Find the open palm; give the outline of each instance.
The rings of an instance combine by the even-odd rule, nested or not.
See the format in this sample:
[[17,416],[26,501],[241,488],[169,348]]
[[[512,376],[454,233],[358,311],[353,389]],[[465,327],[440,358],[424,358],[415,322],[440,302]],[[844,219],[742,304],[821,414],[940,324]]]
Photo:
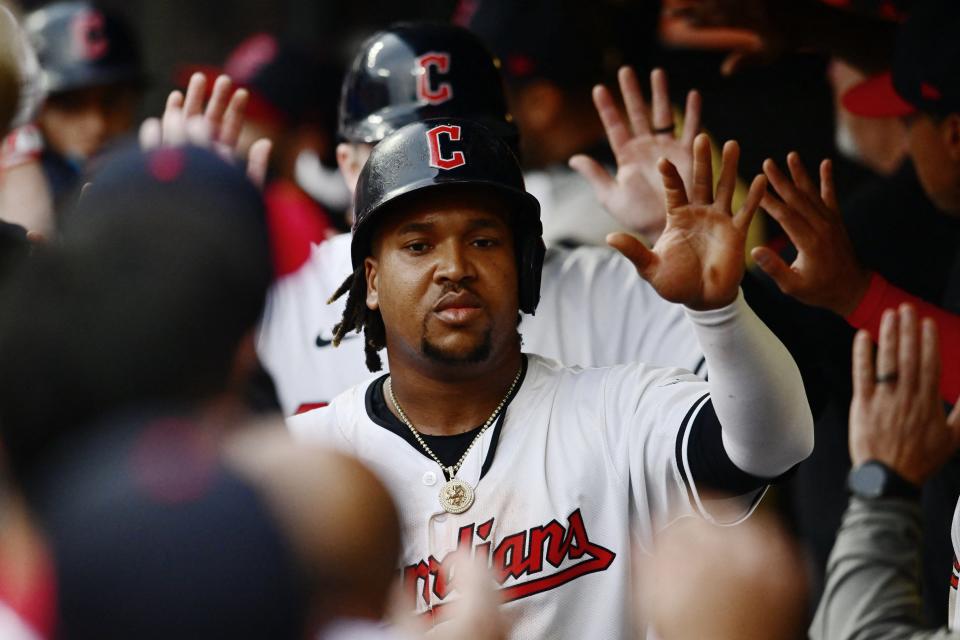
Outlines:
[[683,131],[679,138],[674,135],[673,114],[669,99],[666,73],[661,69],[655,69],[651,74],[652,114],[648,114],[635,72],[629,67],[624,67],[617,73],[629,123],[622,116],[609,90],[603,86],[597,86],[593,93],[594,102],[616,160],[617,168],[615,177],[594,160],[584,155],[571,157],[570,165],[590,182],[599,201],[610,214],[626,227],[643,234],[653,240],[663,231],[665,220],[663,181],[657,167],[658,158],[665,158],[671,161],[685,180],[690,181],[692,165],[692,144],[699,127],[701,106],[700,95],[693,90],[688,96]]
[[630,234],[612,234],[607,241],[634,263],[639,273],[664,299],[699,310],[718,308],[728,305],[736,299],[744,270],[744,255],[747,230],[766,188],[765,177],[757,176],[742,207],[734,216],[731,211],[739,152],[738,144],[731,141],[724,146],[721,172],[715,198],[713,194],[710,143],[706,135],[699,135],[694,144],[694,162],[691,196],[688,200],[684,182],[675,166],[666,159],[661,159],[656,166],[661,176],[666,196],[666,225],[662,234],[650,250]]

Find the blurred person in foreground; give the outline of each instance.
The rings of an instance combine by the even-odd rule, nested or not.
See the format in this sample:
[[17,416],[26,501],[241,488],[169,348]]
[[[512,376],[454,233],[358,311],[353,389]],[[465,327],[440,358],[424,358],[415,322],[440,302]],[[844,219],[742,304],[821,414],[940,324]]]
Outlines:
[[[6,640],[34,640],[51,636],[55,619],[54,588],[50,558],[41,534],[32,519],[21,495],[14,488],[7,471],[3,447],[0,443],[0,636]],[[13,15],[4,7],[0,5],[0,138],[4,137],[23,111],[23,91],[30,88],[24,84],[24,63],[25,40]],[[25,228],[0,220],[0,286],[28,254],[29,248]],[[4,217],[5,211],[0,208],[0,218]]]
[[192,148],[164,148],[147,153],[128,151],[110,160],[71,214],[60,242],[35,252],[29,264],[3,287],[0,319],[0,436],[16,478],[25,484],[48,450],[85,425],[115,411],[152,405],[215,414],[227,421],[247,413],[256,402],[246,393],[257,364],[252,338],[272,275],[262,201],[256,188],[243,174],[212,153]]
[[637,562],[638,612],[649,624],[651,630],[662,640],[788,640],[802,637],[806,619],[807,581],[798,547],[779,523],[768,513],[761,512],[737,527],[719,527],[696,519],[683,519],[664,530],[655,541],[652,554]]
[[377,622],[385,615],[400,539],[396,512],[385,489],[368,470],[347,456],[294,443],[280,422],[239,422],[217,436],[217,426],[191,416],[119,414],[53,456],[32,503],[45,527],[56,566],[59,638],[135,637],[140,638],[313,638],[334,619],[342,636],[323,631],[323,638],[352,638],[347,629],[389,639]]
[[[816,640],[872,639],[911,640],[959,638],[956,601],[957,565],[955,560],[950,591],[949,629],[927,630],[921,611],[920,560],[923,541],[919,488],[959,449],[960,437],[960,404],[946,417],[938,391],[940,352],[936,323],[929,318],[920,319],[915,309],[907,304],[884,312],[879,333],[879,346],[874,359],[871,335],[865,330],[858,332],[853,353],[854,397],[850,412],[850,452],[854,467],[848,480],[852,496],[829,561],[826,587],[809,635]],[[958,502],[953,525],[954,547],[959,546],[960,506]]]

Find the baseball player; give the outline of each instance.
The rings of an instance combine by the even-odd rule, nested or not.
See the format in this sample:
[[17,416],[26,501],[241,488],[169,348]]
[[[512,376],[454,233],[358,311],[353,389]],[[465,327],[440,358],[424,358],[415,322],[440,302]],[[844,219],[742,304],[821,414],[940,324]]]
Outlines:
[[[324,443],[357,456],[382,478],[398,504],[404,535],[400,572],[410,606],[432,615],[457,597],[456,551],[467,551],[489,563],[515,621],[511,638],[628,638],[631,555],[634,542],[648,549],[654,532],[679,517],[696,513],[721,524],[747,517],[768,483],[809,455],[813,444],[813,424],[798,369],[786,350],[750,310],[739,293],[746,229],[765,189],[764,178],[756,177],[745,204],[734,216],[730,211],[739,151],[735,142],[725,145],[717,195],[713,196],[709,140],[702,134],[695,142],[691,200],[675,167],[664,159],[659,165],[667,195],[667,227],[651,250],[627,233],[609,239],[659,295],[684,307],[711,371],[709,384],[685,371],[641,364],[581,369],[523,351],[517,327],[518,313],[536,311],[543,254],[538,202],[526,192],[517,160],[506,144],[482,125],[465,119],[442,118],[406,125],[374,147],[357,183],[351,253],[353,272],[336,292],[348,298],[333,340],[361,331],[367,367],[377,370],[386,347],[391,372],[348,389],[327,405],[288,420],[298,438]],[[710,490],[724,491],[734,498],[711,499]]]
[[137,42],[129,27],[115,15],[105,13],[94,4],[86,1],[68,1],[51,3],[29,14],[24,23],[28,35],[36,50],[42,71],[43,85],[48,94],[36,121],[41,136],[22,133],[24,146],[32,139],[32,152],[40,157],[49,187],[56,200],[73,188],[87,161],[110,143],[131,132],[145,77]]
[[[467,117],[480,122],[515,148],[519,137],[506,106],[498,63],[470,31],[450,25],[413,23],[396,25],[371,37],[361,48],[345,79],[340,112],[340,134],[345,140],[337,149],[338,162],[351,191],[355,188],[357,177],[373,146],[391,132],[405,124],[432,117]],[[524,314],[520,327],[527,349],[564,362],[585,365],[610,365],[636,360],[663,365],[676,365],[704,375],[704,357],[682,309],[661,299],[647,283],[637,278],[632,263],[608,248],[549,249],[544,265],[539,315]],[[312,248],[311,257],[299,271],[278,281],[271,292],[258,340],[258,354],[275,381],[282,408],[289,415],[324,404],[345,389],[370,377],[363,363],[363,341],[349,333],[337,348],[332,347],[332,327],[342,318],[343,300],[327,305],[327,299],[351,270],[349,235],[341,235]],[[654,85],[654,95],[667,103],[665,82]],[[688,147],[700,118],[688,117]],[[592,310],[609,307],[616,300],[617,312],[596,314]],[[630,94],[643,102],[633,74]]]

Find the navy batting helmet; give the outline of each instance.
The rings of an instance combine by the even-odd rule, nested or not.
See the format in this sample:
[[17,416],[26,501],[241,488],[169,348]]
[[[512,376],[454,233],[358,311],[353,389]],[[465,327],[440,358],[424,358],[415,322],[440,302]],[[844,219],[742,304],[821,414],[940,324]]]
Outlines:
[[375,147],[360,174],[354,200],[355,218],[351,251],[354,270],[358,268],[369,253],[372,233],[379,212],[429,189],[470,187],[488,189],[504,198],[512,207],[512,224],[517,240],[520,311],[533,314],[539,300],[540,282],[544,253],[539,201],[525,190],[521,168],[513,152],[503,139],[477,121],[452,118],[437,118],[407,125],[388,136]]
[[493,132],[515,147],[518,133],[507,107],[498,60],[486,49],[477,36],[462,27],[437,23],[399,23],[370,37],[363,45],[348,71],[342,88],[339,121],[339,135],[349,142],[375,144],[395,130],[412,122],[439,117],[470,118],[481,122]]
[[141,83],[144,79],[140,53],[135,37],[127,25],[116,16],[106,13],[89,2],[57,2],[34,11],[25,19],[25,27],[39,59],[46,90],[52,94],[90,87],[124,82]]

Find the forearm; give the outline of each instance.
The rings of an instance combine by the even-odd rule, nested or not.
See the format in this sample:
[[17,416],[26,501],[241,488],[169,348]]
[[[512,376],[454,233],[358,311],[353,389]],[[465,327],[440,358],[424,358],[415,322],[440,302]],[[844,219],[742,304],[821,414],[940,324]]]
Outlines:
[[918,504],[908,500],[894,498],[868,501],[852,497],[828,563],[825,589],[810,631],[810,637],[815,640],[838,640],[855,638],[859,640],[935,640],[958,637],[946,630],[926,631],[921,628],[922,610],[919,582],[921,535],[921,512]]
[[741,293],[735,302],[721,309],[706,311],[687,310],[706,360],[713,408],[721,425],[723,445],[730,459],[738,468],[752,475],[771,478],[780,475],[808,456],[813,449],[813,420],[798,367],[784,346],[757,317],[745,302]]
[[877,274],[873,274],[866,294],[857,307],[846,319],[852,326],[869,331],[875,342],[879,338],[880,321],[884,310],[891,308],[896,309],[901,303],[909,303],[915,306],[919,317],[930,317],[936,322],[939,332],[941,361],[943,365],[940,387],[941,395],[944,401],[954,404],[960,395],[960,368],[954,356],[960,352],[960,315],[950,313],[913,295],[894,286]]

